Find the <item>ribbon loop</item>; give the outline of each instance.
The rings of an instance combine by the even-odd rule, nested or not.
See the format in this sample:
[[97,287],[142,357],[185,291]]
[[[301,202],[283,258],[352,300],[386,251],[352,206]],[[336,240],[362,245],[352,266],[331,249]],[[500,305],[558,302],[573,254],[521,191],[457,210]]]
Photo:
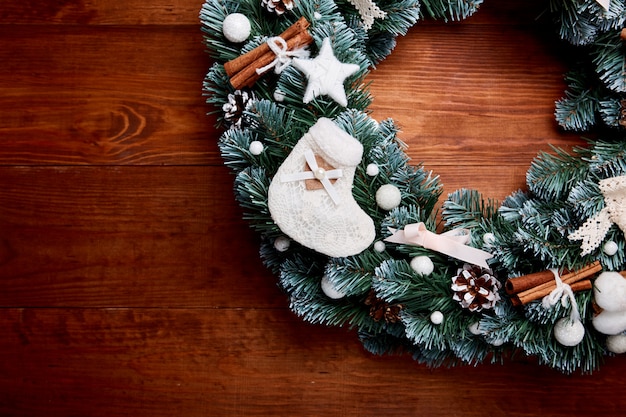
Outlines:
[[567,307],[568,301],[571,306],[570,318],[572,322],[580,321],[580,315],[574,294],[569,284],[563,282],[560,277],[558,270],[553,268],[549,270],[553,273],[556,285],[556,288],[542,299],[542,305],[545,310],[550,308],[560,301],[563,307]]
[[273,68],[276,74],[280,74],[286,67],[290,65],[292,58],[307,58],[309,55],[309,51],[304,48],[297,48],[290,51],[288,48],[287,42],[280,36],[273,37],[270,37],[266,42],[271,51],[276,55],[275,59],[268,64],[260,68],[256,69],[256,73],[260,75]]
[[437,234],[428,230],[423,222],[406,225],[403,230],[388,228],[392,235],[383,240],[394,243],[422,246],[427,249],[442,253],[465,262],[487,268],[489,267],[486,260],[492,257],[493,255],[485,251],[467,245],[471,237],[469,230],[465,229],[455,229],[441,234]]

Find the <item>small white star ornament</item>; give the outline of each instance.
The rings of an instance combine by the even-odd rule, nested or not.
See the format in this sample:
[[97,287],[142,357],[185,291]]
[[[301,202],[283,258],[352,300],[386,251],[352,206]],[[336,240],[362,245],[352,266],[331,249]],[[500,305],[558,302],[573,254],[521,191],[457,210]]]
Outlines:
[[292,65],[306,75],[308,80],[308,84],[303,99],[303,103],[307,104],[319,95],[327,95],[343,107],[347,107],[348,103],[343,83],[346,79],[360,70],[360,66],[356,64],[349,64],[343,63],[335,57],[329,38],[325,38],[322,43],[318,56],[313,59],[293,59]]
[[610,6],[611,0],[596,0],[596,2],[602,6],[606,11],[608,11]]

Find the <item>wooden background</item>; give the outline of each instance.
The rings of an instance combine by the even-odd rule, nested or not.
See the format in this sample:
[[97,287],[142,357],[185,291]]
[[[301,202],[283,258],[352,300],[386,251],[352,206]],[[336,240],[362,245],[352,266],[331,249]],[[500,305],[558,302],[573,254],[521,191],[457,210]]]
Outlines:
[[[0,4],[0,398],[1,416],[437,416],[619,416],[626,406],[626,357],[610,358],[594,376],[565,376],[520,357],[502,365],[429,370],[406,357],[374,357],[362,350],[353,331],[307,325],[289,313],[287,299],[276,286],[276,280],[257,260],[257,239],[244,222],[232,196],[232,177],[222,165],[216,144],[219,133],[201,94],[201,81],[211,63],[204,52],[198,18],[202,0],[3,0]],[[448,193],[459,187],[475,187],[498,200],[524,184],[524,174],[532,158],[551,143],[562,146],[581,143],[576,135],[563,135],[553,122],[553,102],[561,96],[567,58],[551,31],[535,20],[545,5],[541,0],[487,1],[480,13],[462,24],[421,24],[399,42],[396,52],[371,75],[375,118],[394,117],[400,123],[410,156],[440,174]]]

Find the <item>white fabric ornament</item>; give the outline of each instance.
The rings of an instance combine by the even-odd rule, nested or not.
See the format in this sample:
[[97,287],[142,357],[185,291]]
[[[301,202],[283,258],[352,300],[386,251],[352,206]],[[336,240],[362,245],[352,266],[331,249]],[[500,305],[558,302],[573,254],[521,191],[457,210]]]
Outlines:
[[271,216],[282,232],[301,244],[323,254],[333,257],[343,257],[358,254],[369,246],[375,238],[375,227],[373,221],[358,205],[352,195],[352,187],[355,170],[361,159],[363,151],[361,143],[341,129],[328,118],[320,118],[299,141],[279,168],[270,185],[268,192],[268,205]]
[[304,104],[311,102],[314,98],[320,95],[327,95],[345,108],[348,103],[343,83],[349,77],[359,71],[359,65],[341,63],[334,55],[333,50],[329,38],[325,38],[320,49],[318,56],[314,60],[295,58],[291,61],[293,66],[304,73],[308,79],[308,84],[303,99]]
[[225,18],[222,24],[222,31],[227,40],[234,43],[240,43],[245,41],[251,35],[251,26],[250,22],[246,16],[240,13],[232,13]]
[[363,22],[363,27],[366,32],[372,27],[375,18],[384,19],[387,14],[378,7],[373,1],[369,0],[349,0],[350,3],[355,6],[359,13]]
[[600,181],[599,186],[605,200],[605,208],[600,211],[597,215],[589,219],[577,230],[568,236],[568,240],[582,240],[581,248],[582,250],[581,256],[589,254],[599,246],[613,223],[617,224],[623,232],[626,230],[626,176],[619,176],[606,179]]

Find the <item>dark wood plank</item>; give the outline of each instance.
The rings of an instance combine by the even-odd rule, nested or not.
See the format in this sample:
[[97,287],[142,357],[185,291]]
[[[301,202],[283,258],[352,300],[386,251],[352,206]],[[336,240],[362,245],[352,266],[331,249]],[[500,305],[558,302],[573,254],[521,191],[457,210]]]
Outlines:
[[0,167],[0,216],[0,306],[107,306],[159,306],[250,307],[286,306],[285,299],[276,287],[274,278],[263,267],[258,257],[258,240],[244,222],[232,196],[232,177],[225,167],[81,167]]
[[0,164],[216,164],[221,163],[214,144],[218,134],[211,129],[216,120],[205,115],[212,110],[205,103],[201,90],[203,77],[211,64],[203,50],[201,34],[197,26],[136,27],[36,26],[0,25],[0,37],[3,41],[0,50],[0,120]]
[[57,24],[61,25],[76,24],[84,25],[95,24],[105,25],[109,24],[126,25],[196,25],[199,21],[198,16],[203,0],[156,0],[148,2],[140,0],[128,0],[121,2],[114,0],[4,0],[0,5],[0,22],[7,24]]
[[160,309],[5,309],[0,311],[0,353],[5,359],[0,366],[0,414],[16,416],[44,415],[117,416],[286,416],[352,415],[357,416],[408,415],[448,416],[465,415],[530,417],[540,415],[563,417],[578,416],[620,416],[626,401],[622,394],[624,361],[609,359],[606,367],[593,378],[575,375],[569,377],[537,367],[530,361],[518,361],[500,365],[428,370],[406,357],[376,358],[363,351],[353,335],[341,330],[305,325],[282,310]]

